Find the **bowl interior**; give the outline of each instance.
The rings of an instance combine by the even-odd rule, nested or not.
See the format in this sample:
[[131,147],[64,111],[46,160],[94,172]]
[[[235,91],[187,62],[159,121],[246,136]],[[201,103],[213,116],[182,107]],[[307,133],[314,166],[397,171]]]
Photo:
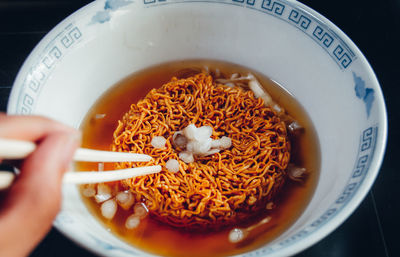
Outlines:
[[[361,52],[343,33],[327,20],[312,10],[294,1],[179,1],[107,1],[94,2],[67,18],[48,34],[34,50],[23,66],[15,82],[8,108],[8,113],[27,114],[41,114],[77,127],[95,101],[111,86],[131,73],[152,65],[172,60],[195,59],[215,59],[236,63],[261,72],[283,86],[301,103],[309,115],[316,129],[321,151],[321,173],[315,194],[306,210],[293,226],[273,242],[253,253],[263,255],[267,253],[282,255],[293,254],[318,241],[334,229],[357,207],[376,177],[383,154],[386,138],[386,113],[383,99],[376,77]],[[55,223],[58,228],[76,241],[103,255],[124,256],[131,254],[143,256],[142,252],[124,243],[105,230],[89,213],[81,201],[76,186],[65,186],[62,210]]]

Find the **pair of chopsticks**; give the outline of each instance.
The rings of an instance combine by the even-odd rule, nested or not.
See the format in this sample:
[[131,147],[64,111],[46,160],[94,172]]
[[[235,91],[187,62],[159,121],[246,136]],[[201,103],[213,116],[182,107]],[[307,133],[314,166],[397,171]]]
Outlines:
[[[96,172],[77,172],[69,171],[64,174],[63,182],[66,183],[85,184],[115,181],[124,179],[156,173],[161,171],[161,166],[155,165],[156,166],[139,167],[135,168]],[[97,162],[147,162],[153,158],[144,154],[126,153],[95,150],[83,148],[76,149],[73,159],[74,161]],[[37,148],[33,142],[0,138],[0,159],[13,160],[24,159]],[[15,176],[13,173],[6,171],[0,171],[0,188],[7,188],[12,182]]]

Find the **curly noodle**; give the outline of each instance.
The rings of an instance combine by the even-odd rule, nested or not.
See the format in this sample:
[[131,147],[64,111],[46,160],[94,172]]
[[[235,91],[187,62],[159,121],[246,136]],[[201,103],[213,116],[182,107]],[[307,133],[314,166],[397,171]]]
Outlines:
[[[265,106],[263,100],[255,98],[253,92],[239,87],[232,87],[215,83],[212,76],[202,73],[183,79],[174,78],[160,88],[151,90],[146,97],[136,104],[132,104],[130,109],[119,122],[114,134],[112,149],[116,151],[128,151],[148,154],[154,158],[150,163],[118,163],[116,168],[122,168],[153,165],[160,165],[164,168],[160,173],[129,179],[122,182],[124,187],[128,187],[135,196],[136,200],[144,202],[153,216],[176,227],[194,228],[199,227],[212,227],[229,224],[242,220],[261,208],[265,208],[265,204],[271,200],[284,182],[286,175],[285,171],[290,157],[290,147],[285,124],[271,108]],[[193,163],[186,164],[178,158],[179,149],[175,149],[172,143],[173,133],[183,129],[191,123],[199,126],[211,126],[213,130],[212,138],[217,139],[226,136],[231,138],[233,144],[230,148],[209,156],[197,157]],[[178,173],[171,173],[164,167],[169,158],[179,160],[180,167]],[[157,149],[150,144],[153,136],[162,136],[167,139],[166,147]]]

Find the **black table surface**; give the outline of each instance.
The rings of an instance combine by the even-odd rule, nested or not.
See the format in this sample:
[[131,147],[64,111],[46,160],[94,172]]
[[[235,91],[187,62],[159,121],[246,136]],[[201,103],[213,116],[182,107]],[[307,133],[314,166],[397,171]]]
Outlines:
[[[357,209],[344,223],[328,236],[313,246],[300,253],[296,256],[400,256],[400,246],[398,233],[400,228],[400,205],[397,197],[400,197],[400,170],[397,166],[397,158],[400,153],[399,149],[396,145],[400,142],[399,110],[400,104],[399,94],[400,80],[400,56],[397,48],[400,44],[399,36],[400,30],[400,0],[385,0],[381,1],[363,0],[310,0],[301,1],[329,19],[345,32],[356,44],[364,54],[373,68],[380,82],[385,98],[388,112],[389,122],[388,144],[384,161],[377,180],[365,199]],[[36,44],[57,24],[67,16],[91,1],[85,0],[0,0],[0,111],[6,111],[7,101],[14,80],[20,67]],[[80,247],[53,228],[49,233],[31,254],[31,256],[94,256],[92,253]]]

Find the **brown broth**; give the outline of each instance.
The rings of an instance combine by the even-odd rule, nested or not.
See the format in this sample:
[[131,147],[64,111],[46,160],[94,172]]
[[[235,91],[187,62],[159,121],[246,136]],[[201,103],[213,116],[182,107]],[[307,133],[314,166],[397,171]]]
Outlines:
[[[306,168],[310,173],[304,183],[287,182],[275,204],[275,208],[271,211],[260,214],[258,219],[254,219],[252,223],[240,224],[236,227],[245,227],[255,223],[267,215],[271,216],[271,221],[254,229],[245,240],[237,244],[233,244],[228,241],[229,228],[208,233],[183,231],[161,223],[149,217],[143,219],[138,228],[133,230],[126,229],[124,225],[126,219],[130,213],[119,208],[115,217],[110,221],[103,218],[100,212],[100,206],[91,198],[82,197],[88,208],[103,224],[115,234],[132,245],[147,252],[163,256],[224,256],[237,254],[253,250],[276,238],[290,226],[301,214],[311,199],[317,183],[320,164],[319,146],[312,123],[302,107],[290,94],[268,78],[257,72],[241,66],[225,62],[206,60],[193,60],[189,61],[175,61],[148,68],[133,74],[115,85],[98,100],[87,115],[81,126],[83,134],[83,147],[109,150],[113,139],[112,135],[118,121],[129,109],[130,105],[142,98],[153,88],[157,88],[169,81],[171,77],[181,70],[192,67],[201,68],[206,66],[213,70],[217,68],[224,74],[240,73],[245,75],[250,71],[255,75],[277,103],[281,106],[305,128],[304,133],[292,141],[292,160],[298,165]],[[97,164],[81,163],[78,168],[82,170],[97,170]],[[105,170],[113,169],[113,164],[105,164]]]

